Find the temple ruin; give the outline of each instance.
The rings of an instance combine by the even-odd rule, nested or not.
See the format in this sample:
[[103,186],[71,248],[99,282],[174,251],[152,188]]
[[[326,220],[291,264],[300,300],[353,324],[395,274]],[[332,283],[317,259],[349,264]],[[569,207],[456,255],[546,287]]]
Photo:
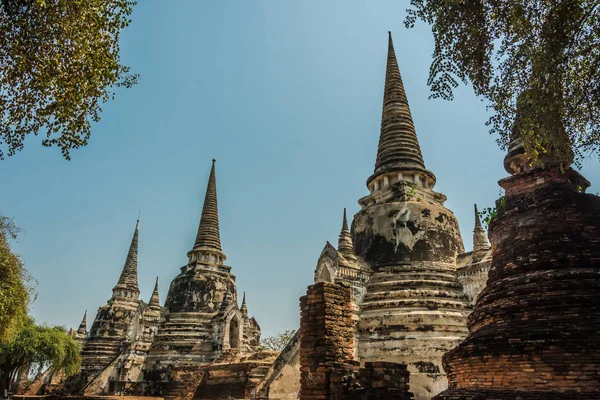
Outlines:
[[140,395],[187,399],[213,399],[236,398],[326,400],[377,399],[454,400],[501,399],[509,400],[600,399],[598,382],[599,370],[600,314],[597,306],[600,254],[600,197],[584,194],[589,182],[572,169],[548,161],[542,166],[529,164],[517,134],[513,139],[504,166],[511,176],[498,182],[507,195],[496,203],[497,214],[489,224],[490,245],[476,205],[472,252],[465,252],[457,218],[444,204],[447,196],[435,191],[436,177],[425,165],[390,33],[388,44],[380,133],[374,171],[365,181],[369,194],[358,200],[360,207],[350,224],[344,208],[337,248],[328,241],[318,257],[312,284],[300,301],[300,329],[280,354],[260,350],[260,326],[249,314],[245,295],[238,306],[237,286],[220,241],[215,164],[213,159],[196,239],[184,266],[172,282],[163,308],[158,297],[158,279],[148,304],[139,299],[137,254],[139,230],[138,219],[123,270],[107,304],[100,308],[88,333],[85,313],[80,328],[69,332],[83,347],[81,373],[63,382],[61,377],[45,376],[50,388],[77,395]]
[[71,330],[70,334],[82,347],[82,364],[80,373],[65,380],[62,375],[48,373],[43,378],[47,392],[92,396],[101,395],[142,395],[175,396],[198,390],[198,396],[209,395],[214,392],[237,396],[246,396],[263,378],[275,358],[272,352],[259,351],[260,327],[254,318],[249,316],[245,294],[239,306],[235,277],[224,263],[226,257],[221,247],[218,216],[215,164],[213,160],[198,230],[194,246],[187,254],[188,262],[172,281],[164,307],[159,304],[158,278],[148,303],[139,299],[138,276],[139,219],[137,223],[123,269],[107,305],[100,307],[89,332],[87,332],[86,313],[78,330]]
[[[181,273],[173,279],[165,304],[164,317],[144,363],[144,382],[149,383],[150,390],[143,390],[144,394],[166,395],[180,387],[182,381],[195,387],[207,379],[206,365],[220,361],[248,361],[248,357],[258,350],[261,329],[255,319],[249,316],[245,296],[239,307],[235,277],[231,272],[231,267],[224,264],[226,256],[221,247],[218,214],[215,165],[213,160],[197,235],[193,248],[187,253],[188,263],[181,268]],[[246,375],[253,375],[256,382],[262,377],[260,372],[265,363],[253,360],[240,367]],[[246,395],[245,382],[242,378],[235,388],[223,387],[220,391],[234,395]],[[215,391],[215,382],[208,391]],[[226,385],[232,383],[225,380]],[[178,385],[168,385],[174,382]]]

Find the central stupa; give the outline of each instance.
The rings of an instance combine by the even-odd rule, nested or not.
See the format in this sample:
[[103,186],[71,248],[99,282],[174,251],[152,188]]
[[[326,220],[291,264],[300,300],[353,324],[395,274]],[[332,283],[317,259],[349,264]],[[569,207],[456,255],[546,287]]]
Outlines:
[[429,399],[447,387],[447,380],[442,367],[442,355],[457,345],[467,335],[466,318],[469,312],[468,301],[456,276],[456,256],[464,251],[457,220],[452,212],[444,206],[445,196],[433,190],[436,180],[435,174],[426,169],[399,69],[390,32],[380,137],[374,173],[366,180],[370,195],[359,200],[361,210],[355,215],[351,230],[356,255],[371,267],[370,279],[360,309],[360,320],[357,327],[358,357],[361,362],[383,361],[407,364],[410,372],[410,386],[417,399]]

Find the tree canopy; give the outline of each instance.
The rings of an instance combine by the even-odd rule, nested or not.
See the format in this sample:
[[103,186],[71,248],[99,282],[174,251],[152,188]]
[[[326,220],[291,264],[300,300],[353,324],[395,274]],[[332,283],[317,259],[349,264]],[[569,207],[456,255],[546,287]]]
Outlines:
[[0,215],[0,343],[10,339],[23,325],[27,317],[28,306],[32,295],[31,279],[28,274],[20,257],[16,254],[12,252],[10,245],[10,239],[16,239],[19,230],[10,218]]
[[[433,98],[453,99],[453,90],[460,82],[472,84],[476,95],[486,99],[493,113],[488,122],[490,133],[499,135],[498,143],[505,148],[509,142],[514,128],[519,132],[526,152],[535,162],[541,153],[549,153],[563,164],[570,164],[574,159],[577,164],[590,154],[600,154],[600,0],[565,0],[557,1],[511,0],[412,0],[405,25],[412,28],[418,19],[431,25],[435,44],[428,82],[431,88]],[[519,104],[519,125],[515,127],[517,99]]]
[[22,150],[26,136],[30,134],[46,136],[41,142],[46,147],[57,146],[66,159],[70,159],[70,151],[86,145],[90,136],[91,121],[100,121],[101,104],[114,97],[114,89],[118,87],[130,87],[136,83],[137,75],[130,73],[130,68],[120,63],[119,48],[119,37],[121,30],[131,22],[129,17],[137,1],[117,0],[0,0],[0,160]]
[[18,371],[24,368],[34,368],[39,372],[49,367],[54,372],[63,371],[67,376],[75,374],[79,369],[81,361],[79,346],[67,332],[61,327],[49,327],[37,325],[29,318],[24,326],[12,340],[0,344],[0,374],[4,388],[9,388],[16,377]]

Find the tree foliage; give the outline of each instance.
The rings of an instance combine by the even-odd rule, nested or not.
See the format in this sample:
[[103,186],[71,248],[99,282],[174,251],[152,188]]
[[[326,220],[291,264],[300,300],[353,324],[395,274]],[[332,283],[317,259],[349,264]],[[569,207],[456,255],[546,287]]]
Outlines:
[[67,376],[75,374],[79,369],[81,361],[79,346],[67,332],[62,327],[49,327],[36,325],[33,320],[28,319],[24,326],[12,340],[0,344],[0,375],[4,388],[10,388],[19,371],[23,368],[33,368],[39,372],[49,367],[54,372],[63,371]]
[[294,336],[296,334],[296,330],[286,330],[285,332],[276,334],[276,335],[268,337],[261,339],[260,347],[264,349],[281,352],[286,346]]
[[[418,19],[431,25],[435,43],[428,83],[431,88],[433,98],[453,99],[453,90],[460,82],[471,83],[476,94],[488,100],[493,113],[488,122],[490,133],[499,135],[498,143],[505,148],[511,139],[511,132],[515,127],[521,136],[526,152],[533,160],[538,160],[539,154],[548,153],[564,164],[579,163],[587,154],[600,153],[600,0],[412,0],[405,23],[406,27],[413,27]],[[514,127],[518,99],[520,104],[518,126]]]
[[59,148],[66,159],[70,159],[70,150],[86,145],[90,136],[91,121],[100,121],[101,104],[114,97],[114,87],[130,87],[136,83],[138,76],[130,73],[130,68],[121,64],[119,54],[119,37],[121,30],[131,22],[129,17],[137,1],[117,0],[0,0],[0,159],[13,155],[23,147],[25,137],[30,133],[46,135],[41,144],[48,147],[55,146]]
[[9,340],[23,325],[27,317],[28,306],[34,290],[30,287],[31,279],[26,270],[20,257],[11,251],[10,239],[16,239],[19,230],[10,218],[0,215],[0,343]]

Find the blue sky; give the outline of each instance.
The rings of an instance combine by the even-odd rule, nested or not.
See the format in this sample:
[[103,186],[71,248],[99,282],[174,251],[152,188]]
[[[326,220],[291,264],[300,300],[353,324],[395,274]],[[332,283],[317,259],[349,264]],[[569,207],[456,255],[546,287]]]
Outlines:
[[[456,101],[428,100],[427,80],[433,44],[429,28],[422,24],[409,31],[402,26],[408,1],[231,1],[225,2],[144,0],[134,11],[132,25],[122,33],[122,60],[142,76],[136,88],[119,92],[116,99],[106,105],[101,122],[94,125],[89,146],[74,153],[71,161],[62,160],[59,150],[42,149],[39,138],[28,138],[24,151],[0,163],[4,191],[0,199],[0,212],[13,218],[24,231],[15,247],[38,282],[38,297],[31,310],[35,318],[46,323],[77,327],[86,308],[90,324],[98,307],[106,303],[123,267],[136,219],[141,209],[139,271],[141,297],[148,300],[158,275],[162,302],[194,241],[212,157],[216,158],[222,246],[237,278],[239,295],[246,290],[250,314],[256,317],[265,335],[298,327],[299,315],[298,299],[312,282],[315,263],[327,240],[336,245],[344,206],[352,216],[359,208],[356,200],[367,194],[365,182],[373,170],[379,131],[388,30],[393,32],[396,51],[426,165],[438,177],[436,189],[448,196],[447,206],[458,216],[466,249],[471,249],[474,203],[487,208],[500,196],[497,181],[507,175],[502,168],[503,154],[484,126],[489,114],[467,86],[456,90]],[[593,184],[589,192],[599,192],[600,169],[596,160],[586,161],[582,172]]]

